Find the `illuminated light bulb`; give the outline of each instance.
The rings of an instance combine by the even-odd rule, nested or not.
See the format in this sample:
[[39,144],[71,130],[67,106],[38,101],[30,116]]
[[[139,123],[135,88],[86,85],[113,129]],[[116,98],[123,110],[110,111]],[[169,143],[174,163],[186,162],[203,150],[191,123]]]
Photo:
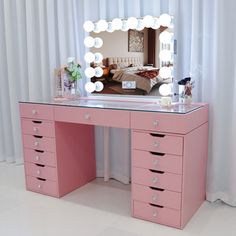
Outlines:
[[114,30],[121,30],[122,26],[122,20],[118,18],[116,18],[112,20],[112,26]]
[[84,60],[88,63],[90,63],[94,61],[95,59],[95,55],[93,53],[89,52],[87,52],[84,57]]
[[95,69],[91,67],[87,67],[85,70],[85,74],[87,78],[91,78],[95,76]]
[[143,23],[145,27],[149,28],[153,26],[154,24],[154,18],[152,16],[148,15],[143,18]]
[[102,62],[103,58],[103,55],[100,53],[98,52],[94,54],[95,58],[94,61],[95,63],[99,63]]
[[95,43],[94,41],[94,47],[97,48],[101,48],[103,44],[103,40],[101,38],[98,37],[94,38]]
[[159,88],[159,93],[163,96],[167,96],[171,94],[171,86],[168,84],[162,84]]
[[85,90],[89,93],[91,93],[95,91],[96,87],[95,83],[91,82],[87,82],[85,85]]
[[93,84],[95,84],[95,91],[97,92],[101,92],[103,90],[104,86],[102,82],[101,81],[97,81]]
[[142,19],[138,19],[138,23],[136,29],[136,30],[140,31],[144,29],[143,19],[142,21]]
[[158,18],[154,18],[154,23],[152,27],[152,29],[159,29],[160,27],[160,22]]
[[171,53],[169,50],[165,49],[161,51],[160,50],[159,56],[160,60],[166,62],[171,61],[171,56],[172,58]]
[[138,21],[137,18],[133,17],[129,17],[127,21],[128,27],[130,29],[136,29],[137,25],[138,25]]
[[129,29],[128,23],[127,20],[123,20],[122,22],[122,26],[121,30],[124,31],[128,31]]
[[166,31],[165,31],[161,33],[159,37],[161,43],[166,44],[172,43],[171,42],[172,38],[172,34]]
[[101,77],[103,74],[103,69],[100,67],[96,67],[95,70],[95,76],[97,77]]
[[171,23],[171,16],[168,14],[162,14],[159,19],[160,21],[160,25],[164,26],[165,27],[169,27]]
[[98,23],[95,23],[95,26],[93,32],[96,33],[100,33],[101,32],[98,26]]
[[112,22],[109,22],[108,25],[107,32],[111,33],[115,31],[114,30]]
[[97,27],[100,32],[102,31],[106,31],[108,27],[108,24],[106,20],[99,20],[97,23]]
[[169,67],[161,67],[159,73],[160,77],[164,79],[170,78],[172,74],[171,68]]
[[90,36],[89,36],[85,38],[84,41],[85,46],[89,48],[94,46],[95,42],[94,38]]
[[84,30],[87,32],[92,32],[93,31],[95,27],[93,22],[91,21],[85,21],[83,25]]

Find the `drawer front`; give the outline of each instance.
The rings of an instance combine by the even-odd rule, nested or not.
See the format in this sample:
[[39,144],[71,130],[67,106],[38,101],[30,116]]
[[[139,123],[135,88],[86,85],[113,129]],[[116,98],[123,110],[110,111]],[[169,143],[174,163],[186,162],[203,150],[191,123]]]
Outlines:
[[38,135],[48,137],[55,137],[55,135],[54,122],[38,120],[22,119],[22,133],[25,134]]
[[20,103],[20,113],[21,117],[36,119],[54,120],[54,116],[53,107],[52,105],[45,105],[26,103]]
[[145,169],[133,167],[132,170],[132,177],[133,183],[147,186],[160,188],[166,190],[181,192],[182,186],[182,175],[179,175],[165,172],[164,174],[153,172],[147,169]]
[[134,217],[135,217],[150,221],[157,223],[175,227],[178,228],[180,228],[180,211],[178,210],[170,209],[165,207],[163,208],[152,206],[149,204],[137,201],[133,201],[133,213]]
[[41,180],[37,178],[29,176],[26,176],[26,186],[27,190],[29,190],[43,194],[50,195],[50,196],[59,197],[58,189],[58,185],[57,182],[48,180]]
[[137,167],[149,169],[162,171],[171,173],[182,174],[182,156],[178,156],[174,155],[157,153],[156,152],[152,152],[137,150],[132,150],[132,166]]
[[101,109],[71,107],[55,106],[54,111],[55,109],[55,120],[57,121],[66,122],[77,123],[86,124],[106,126],[108,127],[129,128],[130,126],[130,113],[129,111]]
[[57,169],[55,167],[43,166],[42,165],[40,166],[36,164],[32,163],[25,162],[25,167],[26,175],[36,177],[45,179],[55,181],[57,181]]
[[165,153],[167,154],[182,155],[183,151],[183,139],[182,137],[166,135],[160,135],[163,137],[159,137],[160,134],[139,132],[133,131],[132,134],[132,148],[134,149],[150,151],[157,152]]
[[150,203],[166,207],[174,209],[180,210],[181,206],[181,193],[170,191],[166,190],[162,191],[145,186],[141,185],[133,184],[132,187],[132,196],[133,200],[142,201],[140,202]]
[[25,147],[24,152],[24,158],[25,162],[27,162],[44,165],[55,167],[56,165],[56,160],[55,153],[43,151],[39,151],[31,149],[26,149]]
[[50,138],[46,137],[38,138],[34,136],[30,135],[23,135],[23,143],[25,148],[28,148],[40,150],[52,152],[55,152],[55,140],[54,138]]

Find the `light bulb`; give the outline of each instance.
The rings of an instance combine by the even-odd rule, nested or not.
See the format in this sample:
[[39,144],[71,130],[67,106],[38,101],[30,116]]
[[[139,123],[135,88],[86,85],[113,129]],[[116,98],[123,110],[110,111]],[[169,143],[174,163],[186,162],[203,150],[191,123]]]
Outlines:
[[87,52],[84,57],[84,60],[88,63],[90,63],[94,61],[95,59],[95,55],[93,53],[89,52]]
[[97,23],[97,27],[100,32],[102,31],[106,31],[108,26],[108,24],[106,20],[99,20]]
[[85,46],[89,48],[94,46],[95,42],[94,38],[90,36],[89,36],[85,38],[84,41]]
[[137,25],[138,25],[138,21],[137,18],[133,17],[129,17],[127,21],[128,27],[130,29],[136,29]]
[[103,55],[100,53],[98,52],[94,54],[95,58],[94,61],[95,63],[99,63],[102,62],[103,58]]
[[160,23],[158,18],[154,18],[154,23],[152,27],[152,29],[159,29],[160,27]]
[[159,88],[159,93],[163,96],[167,96],[171,94],[171,88],[169,84],[162,84]]
[[85,90],[89,93],[91,93],[95,91],[96,87],[95,83],[91,82],[87,82],[85,85]]
[[100,33],[101,32],[98,26],[98,23],[95,23],[95,26],[93,32],[96,33]]
[[97,92],[101,92],[103,90],[104,86],[102,82],[100,81],[96,81],[95,84],[95,91]]
[[171,42],[172,38],[172,34],[166,31],[165,31],[161,33],[159,37],[161,43],[166,44],[172,43]]
[[97,77],[101,77],[103,74],[103,69],[100,67],[96,67],[95,70],[95,76]]
[[97,48],[101,48],[103,44],[103,40],[101,38],[98,37],[94,38],[95,43],[94,41],[94,47]]
[[154,24],[154,18],[152,16],[148,15],[143,18],[143,23],[145,27],[149,28],[153,26]]
[[144,29],[143,19],[142,21],[142,19],[138,19],[138,23],[136,29],[136,30],[140,31]]
[[172,73],[172,72],[170,67],[161,67],[159,73],[160,77],[164,79],[170,78]]
[[171,23],[171,16],[168,14],[162,14],[159,19],[160,21],[160,25],[164,26],[165,27],[169,27]]
[[93,22],[91,21],[85,21],[83,25],[84,30],[87,32],[92,32],[93,31],[95,27]]
[[87,67],[85,70],[85,74],[87,78],[91,78],[95,76],[95,69],[91,67]]
[[128,23],[127,20],[123,20],[122,22],[122,26],[121,30],[124,31],[128,31],[129,29]]
[[112,22],[109,22],[108,25],[107,32],[111,33],[114,32],[114,28]]
[[122,26],[122,20],[118,18],[116,18],[112,20],[112,25],[114,30],[121,30]]
[[171,61],[171,52],[169,50],[165,49],[161,51],[160,50],[159,56],[160,60],[166,62]]

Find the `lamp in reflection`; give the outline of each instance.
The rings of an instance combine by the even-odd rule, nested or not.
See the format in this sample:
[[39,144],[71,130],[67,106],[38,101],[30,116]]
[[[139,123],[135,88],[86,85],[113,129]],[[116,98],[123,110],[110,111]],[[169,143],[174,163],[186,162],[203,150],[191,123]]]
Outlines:
[[94,47],[97,48],[101,48],[103,44],[103,40],[101,38],[97,37],[95,38],[94,39]]

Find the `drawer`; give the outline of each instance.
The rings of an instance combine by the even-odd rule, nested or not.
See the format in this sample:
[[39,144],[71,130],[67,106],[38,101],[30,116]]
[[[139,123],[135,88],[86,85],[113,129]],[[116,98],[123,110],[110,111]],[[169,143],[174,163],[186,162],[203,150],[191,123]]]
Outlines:
[[49,137],[55,137],[55,135],[54,122],[47,121],[43,120],[37,120],[23,119],[21,120],[22,128],[22,133],[25,134],[37,135]]
[[152,152],[137,150],[132,150],[132,166],[137,167],[155,170],[179,174],[182,174],[182,156],[171,155],[169,154],[164,154],[156,152]]
[[180,221],[181,215],[179,210],[170,209],[165,207],[161,208],[162,207],[153,206],[149,204],[137,201],[133,201],[133,216],[139,218],[157,223],[175,227],[178,228],[180,228]]
[[51,105],[44,105],[29,103],[20,103],[20,113],[21,117],[36,119],[54,120],[53,110],[53,106]]
[[153,133],[138,132],[134,131],[132,133],[132,149],[135,149],[149,151],[164,153],[169,154],[182,155],[183,153],[183,138],[181,137],[168,135]]
[[124,128],[129,128],[130,126],[130,112],[128,111],[117,110],[103,109],[84,108],[76,107],[71,107],[55,106],[54,110],[55,112],[55,121],[66,122],[96,125],[111,127]]
[[23,135],[23,143],[25,148],[28,148],[40,150],[52,152],[55,152],[55,139],[53,138],[39,136],[39,137],[34,136],[30,135]]
[[34,177],[28,176],[26,176],[26,186],[27,190],[29,190],[40,193],[56,197],[59,197],[58,188],[58,183],[54,181],[47,180]]
[[133,200],[159,205],[170,208],[180,210],[181,206],[181,193],[165,190],[163,191],[149,187],[141,185],[133,184],[132,187],[132,196]]
[[29,176],[37,177],[54,181],[57,181],[57,169],[54,167],[45,166],[32,163],[25,162],[25,167],[26,175]]
[[165,173],[159,173],[153,172],[148,169],[145,169],[133,167],[132,170],[132,182],[136,184],[139,184],[147,186],[160,188],[166,190],[181,192],[182,182],[182,175],[164,172]]
[[38,164],[50,166],[54,167],[56,166],[56,162],[55,153],[43,151],[39,151],[31,149],[26,149],[25,147],[24,152],[24,158],[25,162],[28,162]]

